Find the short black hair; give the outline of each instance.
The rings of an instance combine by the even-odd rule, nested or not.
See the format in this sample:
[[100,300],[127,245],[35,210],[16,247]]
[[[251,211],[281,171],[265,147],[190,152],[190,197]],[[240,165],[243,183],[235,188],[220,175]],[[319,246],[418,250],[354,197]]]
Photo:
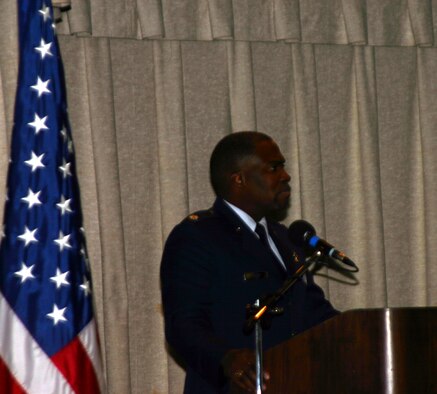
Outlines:
[[218,197],[227,198],[230,187],[230,175],[240,170],[243,160],[251,156],[255,153],[256,144],[261,141],[272,140],[272,138],[264,133],[253,131],[242,131],[229,134],[220,140],[215,147],[210,158],[210,180],[215,193]]

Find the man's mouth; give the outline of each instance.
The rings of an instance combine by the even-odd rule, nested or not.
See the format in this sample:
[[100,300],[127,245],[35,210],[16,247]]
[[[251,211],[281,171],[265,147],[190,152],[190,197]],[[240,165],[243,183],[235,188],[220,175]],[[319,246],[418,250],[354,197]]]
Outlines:
[[284,194],[291,195],[291,189],[292,188],[289,187],[285,188],[286,189],[280,191],[279,194]]

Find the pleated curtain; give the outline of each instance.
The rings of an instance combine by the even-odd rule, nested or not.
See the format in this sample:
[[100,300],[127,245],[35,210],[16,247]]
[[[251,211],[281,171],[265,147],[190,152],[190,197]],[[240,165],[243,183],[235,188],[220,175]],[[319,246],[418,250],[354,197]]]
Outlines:
[[[285,225],[300,217],[311,222],[321,236],[348,253],[361,269],[357,275],[346,275],[331,269],[319,270],[315,279],[338,310],[437,305],[437,130],[437,57],[436,38],[437,0],[81,0],[56,1],[57,26],[65,70],[69,106],[93,280],[93,289],[109,393],[182,393],[184,372],[168,353],[164,337],[159,272],[162,249],[169,231],[190,212],[210,207],[214,198],[209,182],[208,163],[212,148],[223,135],[240,130],[258,130],[270,134],[278,143],[287,161],[286,166],[292,178],[292,204]],[[17,72],[16,3],[6,0],[2,1],[1,26],[9,33],[0,35],[0,186],[0,202],[4,201]]]

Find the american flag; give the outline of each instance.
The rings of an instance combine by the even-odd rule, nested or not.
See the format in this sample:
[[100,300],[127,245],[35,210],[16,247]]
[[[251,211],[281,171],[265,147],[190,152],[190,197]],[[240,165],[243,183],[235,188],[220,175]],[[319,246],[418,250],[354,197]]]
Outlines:
[[65,88],[62,65],[54,25],[51,0],[17,0],[18,13],[20,59],[8,182],[8,188],[0,250],[0,393],[100,393],[103,387],[98,341],[91,297],[91,281],[87,258],[73,148],[67,112]]

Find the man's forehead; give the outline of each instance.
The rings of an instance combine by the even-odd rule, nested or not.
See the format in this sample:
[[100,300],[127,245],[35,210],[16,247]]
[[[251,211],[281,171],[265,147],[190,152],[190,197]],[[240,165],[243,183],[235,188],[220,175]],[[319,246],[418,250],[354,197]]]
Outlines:
[[265,162],[285,162],[285,159],[280,150],[277,144],[272,140],[264,140],[266,141],[261,141],[256,144],[255,149],[255,155],[260,159]]

